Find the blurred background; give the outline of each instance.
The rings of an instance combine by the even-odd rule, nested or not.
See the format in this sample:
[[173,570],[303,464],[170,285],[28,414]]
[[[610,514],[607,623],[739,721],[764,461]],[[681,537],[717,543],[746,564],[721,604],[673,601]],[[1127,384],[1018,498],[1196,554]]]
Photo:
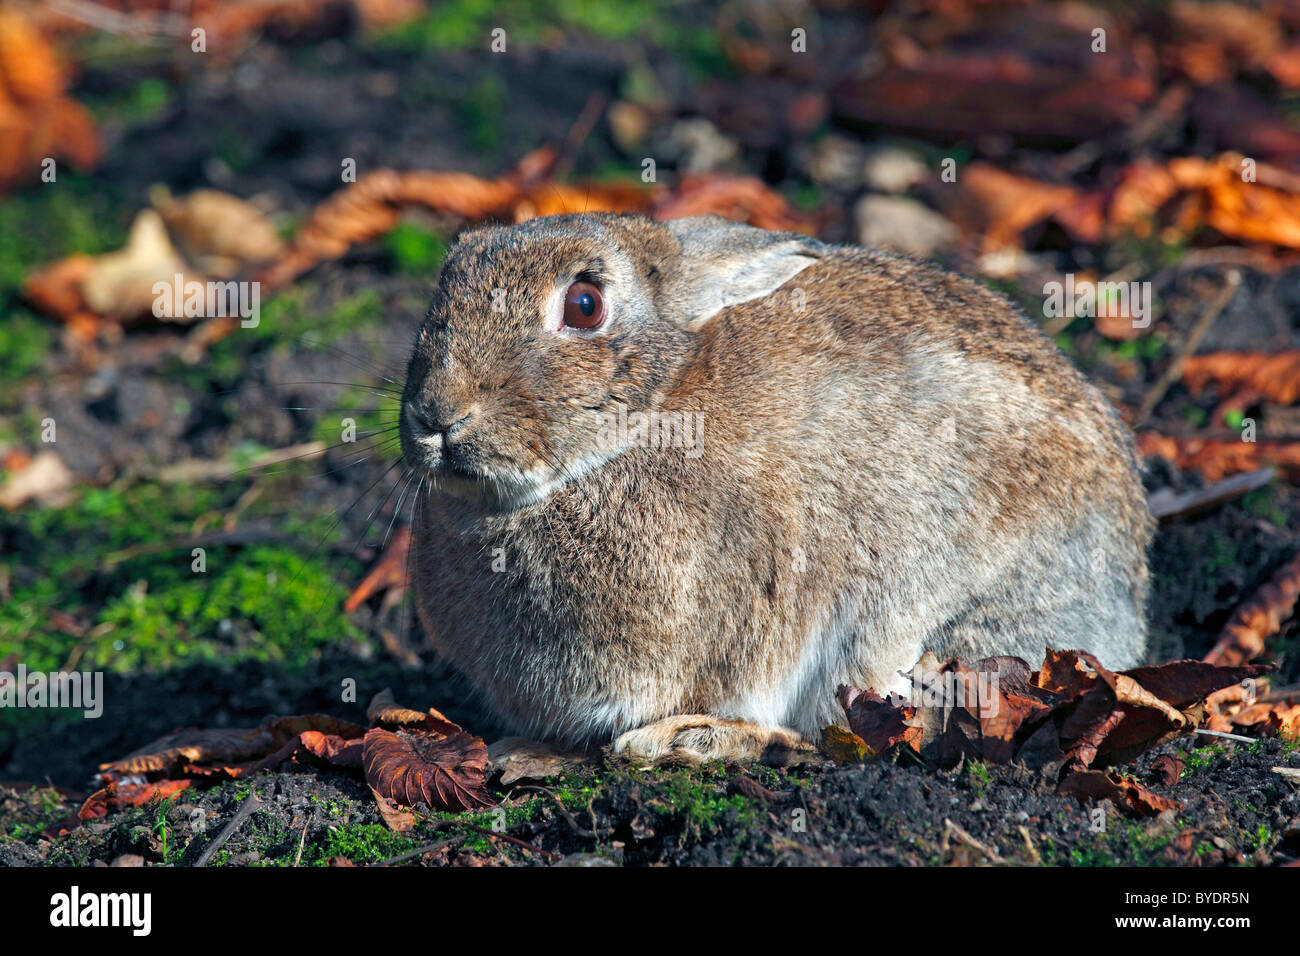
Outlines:
[[[1153,556],[1152,659],[1204,655],[1233,609],[1300,549],[1296,487],[1300,465],[1300,3],[1040,3],[969,0],[766,2],[306,0],[57,0],[1,3],[0,20],[0,668],[107,670],[111,709],[97,722],[49,711],[0,712],[0,778],[80,783],[92,767],[178,725],[251,726],[268,714],[333,709],[342,676],[436,706],[491,736],[461,684],[432,661],[403,595],[408,508],[392,425],[405,358],[448,244],[469,223],[596,209],[634,210],[665,217],[707,212],[934,259],[978,277],[1023,308],[1107,394],[1138,433],[1154,507],[1165,517]],[[158,315],[154,283],[175,278],[256,284],[258,324],[205,310]],[[1287,627],[1269,647],[1279,686],[1300,681],[1296,640]],[[1056,286],[1093,292],[1091,308],[1054,308]]]

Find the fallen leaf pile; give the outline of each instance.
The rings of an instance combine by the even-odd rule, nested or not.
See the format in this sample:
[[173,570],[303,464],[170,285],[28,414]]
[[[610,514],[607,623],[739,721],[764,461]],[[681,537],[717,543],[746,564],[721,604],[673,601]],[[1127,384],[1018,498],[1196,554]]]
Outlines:
[[1000,764],[1018,760],[1056,782],[1059,792],[1083,799],[1111,799],[1119,807],[1139,815],[1156,814],[1177,804],[1108,769],[1128,762],[1153,745],[1201,726],[1206,720],[1205,699],[1214,692],[1266,674],[1272,668],[1255,664],[1228,668],[1190,659],[1112,673],[1085,651],[1050,651],[1037,673],[1019,658],[996,657],[969,664],[960,660],[941,662],[929,651],[912,672],[913,690],[910,699],[847,687],[838,692],[851,733],[858,738],[857,755],[842,731],[829,733],[824,749],[841,759],[859,759],[905,747],[930,764],[950,768],[968,759]]
[[99,160],[102,145],[92,119],[85,109],[66,95],[67,68],[47,39],[20,9],[0,4],[0,189],[38,179],[44,159],[67,160],[80,169],[92,168]]
[[400,825],[409,815],[403,809],[424,805],[430,808],[460,812],[494,805],[484,786],[488,756],[485,743],[432,709],[425,713],[398,706],[387,689],[375,696],[368,710],[369,728],[321,714],[268,718],[255,728],[211,730],[189,729],[167,735],[123,759],[100,765],[99,789],[86,800],[78,815],[83,820],[98,818],[127,806],[139,806],[202,783],[212,783],[299,764],[322,764],[362,774],[380,804],[381,815],[391,825]]

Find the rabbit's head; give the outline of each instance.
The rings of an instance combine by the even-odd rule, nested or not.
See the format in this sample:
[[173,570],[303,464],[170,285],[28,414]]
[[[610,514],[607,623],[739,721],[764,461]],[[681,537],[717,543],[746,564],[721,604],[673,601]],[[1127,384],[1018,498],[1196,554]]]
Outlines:
[[603,464],[622,450],[601,430],[621,404],[629,412],[651,410],[676,388],[678,370],[693,353],[708,322],[725,307],[768,295],[821,256],[821,244],[798,234],[768,232],[710,216],[660,222],[632,215],[585,214],[540,218],[518,226],[485,228],[464,233],[450,251],[408,367],[399,427],[405,461],[432,476],[437,489],[503,511],[530,504]]

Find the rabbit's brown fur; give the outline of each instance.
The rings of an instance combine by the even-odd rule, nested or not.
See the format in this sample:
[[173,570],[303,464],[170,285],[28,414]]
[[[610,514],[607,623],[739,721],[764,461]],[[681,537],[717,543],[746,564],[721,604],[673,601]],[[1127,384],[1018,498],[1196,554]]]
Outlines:
[[[610,740],[650,756],[761,756],[768,746],[798,746],[784,726],[810,736],[841,716],[833,694],[842,682],[889,692],[909,687],[901,676],[930,648],[942,658],[1015,654],[1037,664],[1046,646],[1087,648],[1111,667],[1131,666],[1144,656],[1145,553],[1152,529],[1127,432],[1097,390],[1008,301],[967,279],[917,261],[704,219],[661,223],[634,216],[583,215],[466,233],[451,253],[410,364],[401,426],[407,461],[435,478],[417,516],[415,595],[435,648],[468,676],[499,716],[521,733],[567,741]],[[703,439],[698,458],[676,448],[597,449],[598,416],[620,402],[630,410],[702,415]],[[546,326],[556,291],[580,274],[596,278],[611,303],[609,327],[582,335]]]

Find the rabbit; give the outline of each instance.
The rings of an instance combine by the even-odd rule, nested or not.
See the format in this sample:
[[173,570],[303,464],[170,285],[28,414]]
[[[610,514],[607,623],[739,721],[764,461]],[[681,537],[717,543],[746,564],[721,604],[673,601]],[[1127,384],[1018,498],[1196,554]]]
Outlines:
[[466,231],[450,250],[409,361],[398,425],[405,462],[428,478],[413,523],[413,586],[419,616],[437,652],[468,677],[491,710],[516,734],[569,745],[602,744],[649,761],[796,759],[827,725],[844,722],[838,685],[907,693],[907,672],[928,649],[943,659],[1016,655],[1036,665],[1049,646],[1089,650],[1111,669],[1136,665],[1145,655],[1146,550],[1153,531],[1129,434],[1105,399],[1015,306],[974,281],[913,259],[702,216],[662,222],[630,214],[575,214]]

